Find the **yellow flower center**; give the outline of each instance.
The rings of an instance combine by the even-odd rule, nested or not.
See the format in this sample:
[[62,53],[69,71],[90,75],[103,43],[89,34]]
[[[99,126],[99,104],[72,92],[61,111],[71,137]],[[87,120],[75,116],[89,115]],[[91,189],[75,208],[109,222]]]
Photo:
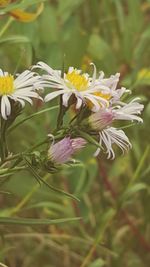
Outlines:
[[78,71],[74,70],[71,72],[66,74],[65,79],[66,81],[67,79],[67,85],[71,87],[73,87],[79,91],[83,91],[87,89],[89,81],[87,77],[84,76],[86,75],[82,74],[82,75],[76,72]]
[[11,75],[6,75],[8,76],[4,76],[0,77],[0,96],[4,95],[8,95],[13,93],[14,91],[14,77]]
[[[74,88],[79,91],[83,91],[87,89],[89,84],[89,79],[83,74],[79,74],[76,69],[71,72],[68,72],[65,77],[65,80],[68,87],[70,87],[70,89],[72,89]],[[93,95],[98,96],[106,100],[108,100],[108,105],[106,106],[109,106],[109,101],[111,97],[111,95],[109,94],[105,94],[101,92],[93,92]],[[93,109],[93,103],[89,100],[86,101],[86,102],[89,108]],[[99,100],[99,104],[101,107],[101,103]]]
[[111,96],[110,94],[104,94],[100,92],[94,92],[96,93],[92,93],[95,95],[103,98],[107,100],[110,100]]
[[[94,92],[93,94],[102,98],[106,100],[108,100],[108,104],[105,106],[109,107],[109,101],[111,97],[111,95],[109,94],[104,94],[101,92]],[[87,103],[88,106],[91,110],[93,107],[93,103],[88,100]],[[100,102],[99,104],[101,106],[102,106]]]

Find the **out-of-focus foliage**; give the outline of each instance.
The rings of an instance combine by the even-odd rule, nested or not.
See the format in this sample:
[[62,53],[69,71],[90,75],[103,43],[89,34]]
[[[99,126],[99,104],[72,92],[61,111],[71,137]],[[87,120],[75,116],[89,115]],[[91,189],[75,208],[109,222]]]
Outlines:
[[[80,199],[80,202],[71,199],[66,196],[55,193],[45,186],[39,186],[31,174],[22,172],[18,175],[11,175],[6,181],[1,178],[0,211],[0,216],[12,216],[46,219],[53,219],[77,217],[82,217],[81,221],[75,221],[56,225],[40,226],[16,226],[0,225],[1,240],[0,261],[11,267],[29,267],[33,266],[54,267],[86,267],[121,267],[148,267],[150,262],[150,212],[149,201],[150,151],[149,144],[150,129],[149,125],[150,115],[150,106],[149,102],[150,88],[150,0],[75,0],[53,0],[44,2],[44,10],[37,20],[31,23],[24,23],[10,19],[9,14],[0,16],[0,48],[1,68],[11,72],[18,72],[40,60],[44,61],[56,69],[61,69],[64,61],[65,68],[72,65],[87,71],[91,72],[90,62],[94,62],[99,70],[103,70],[108,75],[121,72],[121,84],[132,90],[134,96],[140,96],[145,106],[143,114],[144,123],[127,130],[134,148],[126,155],[120,155],[118,151],[115,161],[109,161],[100,156],[98,160],[91,156],[95,149],[93,146],[86,148],[80,153],[80,159],[85,162],[71,168],[67,166],[58,174],[45,177],[51,184],[73,194]],[[53,110],[29,120],[22,124],[19,131],[16,127],[10,135],[10,148],[17,153],[20,147],[24,150],[30,145],[40,142],[50,131],[56,120],[57,110]],[[32,4],[39,3],[44,1],[24,1],[12,2],[20,8],[25,8]],[[30,106],[22,116],[24,118],[31,113]],[[42,108],[37,102],[35,111]],[[2,33],[9,21],[9,27]],[[55,104],[54,100],[46,106]]]

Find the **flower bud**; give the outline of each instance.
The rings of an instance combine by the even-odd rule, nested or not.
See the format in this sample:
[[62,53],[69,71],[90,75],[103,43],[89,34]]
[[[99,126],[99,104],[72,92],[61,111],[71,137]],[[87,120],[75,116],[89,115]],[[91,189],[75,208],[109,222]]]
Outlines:
[[73,154],[85,146],[86,142],[83,138],[77,138],[71,139],[70,137],[66,137],[56,143],[51,145],[48,151],[48,158],[55,163],[60,164],[62,164],[70,160]]
[[110,109],[99,109],[101,110],[97,112],[92,114],[89,118],[88,121],[92,129],[97,130],[95,131],[100,131],[107,127],[107,126],[111,125],[112,121],[113,123],[114,118],[114,114],[112,110]]

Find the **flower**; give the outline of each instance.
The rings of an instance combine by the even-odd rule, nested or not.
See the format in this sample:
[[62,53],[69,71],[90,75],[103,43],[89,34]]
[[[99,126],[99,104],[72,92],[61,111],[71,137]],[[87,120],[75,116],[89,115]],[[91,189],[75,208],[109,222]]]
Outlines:
[[[54,70],[49,66],[42,62],[40,62],[32,68],[38,68],[43,70],[47,72],[47,75],[43,75],[43,86],[48,87],[55,88],[55,91],[47,94],[45,98],[45,102],[49,101],[53,99],[58,96],[62,95],[62,99],[63,105],[67,107],[69,99],[73,94],[76,98],[76,107],[78,110],[81,106],[86,104],[92,111],[96,112],[102,107],[108,107],[110,103],[112,98],[115,98],[117,92],[115,92],[116,86],[119,78],[118,74],[114,75],[107,79],[103,79],[103,74],[102,72],[97,80],[96,77],[96,69],[95,64],[91,63],[94,68],[93,76],[91,77],[86,73],[82,74],[81,70],[76,69],[72,67],[69,67],[68,72],[64,73],[64,77],[62,79],[60,70]],[[127,90],[125,89],[121,89],[120,96]]]
[[8,117],[11,113],[11,99],[20,103],[23,108],[24,106],[26,101],[32,104],[32,99],[30,98],[41,98],[35,90],[35,89],[39,89],[41,86],[41,80],[40,76],[39,76],[33,72],[26,70],[22,73],[18,74],[16,78],[12,75],[7,72],[3,72],[0,68],[0,112],[3,119],[7,120]]
[[[109,158],[113,159],[115,158],[115,154],[113,149],[112,146],[114,144],[118,145],[124,154],[124,151],[128,151],[132,146],[128,138],[125,134],[123,130],[119,130],[113,127],[109,127],[103,130],[104,131],[99,132],[100,140],[99,142],[101,147],[102,146],[105,145],[106,149],[106,153],[108,154],[107,158],[109,159]],[[100,153],[101,149],[99,147],[94,154],[96,156]]]
[[112,75],[108,78],[104,78],[104,72],[102,71],[101,70],[100,75],[98,79],[98,83],[103,84],[104,86],[109,88],[109,95],[111,96],[110,99],[110,104],[116,103],[121,100],[120,99],[124,93],[128,93],[131,91],[129,90],[124,87],[120,87],[122,88],[117,89],[118,81],[119,83],[120,73],[116,73],[115,75]]
[[[13,8],[12,6],[12,10],[11,10],[7,12],[6,10],[6,13],[13,17],[17,20],[21,21],[22,22],[29,22],[33,21],[40,15],[43,10],[44,5],[42,2],[37,9],[35,13],[29,12],[24,11],[20,9],[13,9]],[[0,0],[0,7],[4,8],[6,7],[13,2],[15,1],[12,0]],[[5,11],[4,9],[4,13],[5,15]],[[3,10],[2,11],[3,13]]]
[[114,119],[114,115],[112,111],[112,109],[105,108],[107,109],[102,109],[99,111],[89,116],[88,120],[89,124],[93,130],[100,131],[102,130],[111,124]]
[[60,164],[62,164],[70,160],[72,155],[79,150],[85,146],[86,142],[83,138],[77,138],[71,139],[70,137],[66,137],[56,143],[51,145],[48,151],[48,158],[55,163]]
[[137,102],[138,99],[139,101],[139,98],[136,98],[131,101],[132,102],[126,103],[122,103],[122,107],[121,105],[111,106],[110,107],[105,109],[103,108],[102,108],[97,112],[92,114],[88,119],[89,123],[94,130],[101,130],[105,128],[110,125],[115,120],[127,120],[141,122],[142,124],[143,120],[137,115],[140,115],[144,107],[144,105]]
[[[122,101],[122,105],[117,105],[113,106],[113,105],[106,109],[102,108],[97,113],[93,113],[88,119],[90,125],[92,129],[99,132],[99,136],[100,140],[99,141],[101,147],[105,146],[108,157],[113,159],[115,156],[112,146],[114,143],[118,145],[121,149],[123,152],[128,149],[131,148],[131,143],[130,143],[128,138],[125,134],[123,130],[119,130],[113,127],[112,126],[113,121],[118,120],[125,120],[141,122],[142,124],[143,120],[137,115],[140,115],[144,107],[145,106],[137,102],[138,98],[136,98],[134,99],[128,103],[123,103]],[[98,148],[95,153],[96,157],[102,149]]]
[[127,103],[123,103],[123,101],[121,106],[117,106],[112,109],[112,111],[114,115],[114,120],[123,120],[136,121],[142,123],[143,121],[144,120],[137,115],[140,115],[143,109],[144,109],[144,105],[137,102],[137,100],[141,100],[138,98],[134,98],[131,102]]
[[74,152],[75,152],[83,148],[86,144],[87,143],[83,138],[79,137],[77,138],[72,139],[72,145]]

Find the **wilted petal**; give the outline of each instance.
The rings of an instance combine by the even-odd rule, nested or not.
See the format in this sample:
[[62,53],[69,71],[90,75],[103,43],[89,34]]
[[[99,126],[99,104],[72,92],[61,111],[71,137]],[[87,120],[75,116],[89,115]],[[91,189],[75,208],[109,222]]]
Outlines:
[[9,12],[11,16],[12,15],[16,20],[18,20],[22,22],[29,22],[33,21],[42,13],[44,6],[44,5],[42,2],[37,9],[38,10],[34,13],[26,12],[22,10],[18,9],[13,10]]

